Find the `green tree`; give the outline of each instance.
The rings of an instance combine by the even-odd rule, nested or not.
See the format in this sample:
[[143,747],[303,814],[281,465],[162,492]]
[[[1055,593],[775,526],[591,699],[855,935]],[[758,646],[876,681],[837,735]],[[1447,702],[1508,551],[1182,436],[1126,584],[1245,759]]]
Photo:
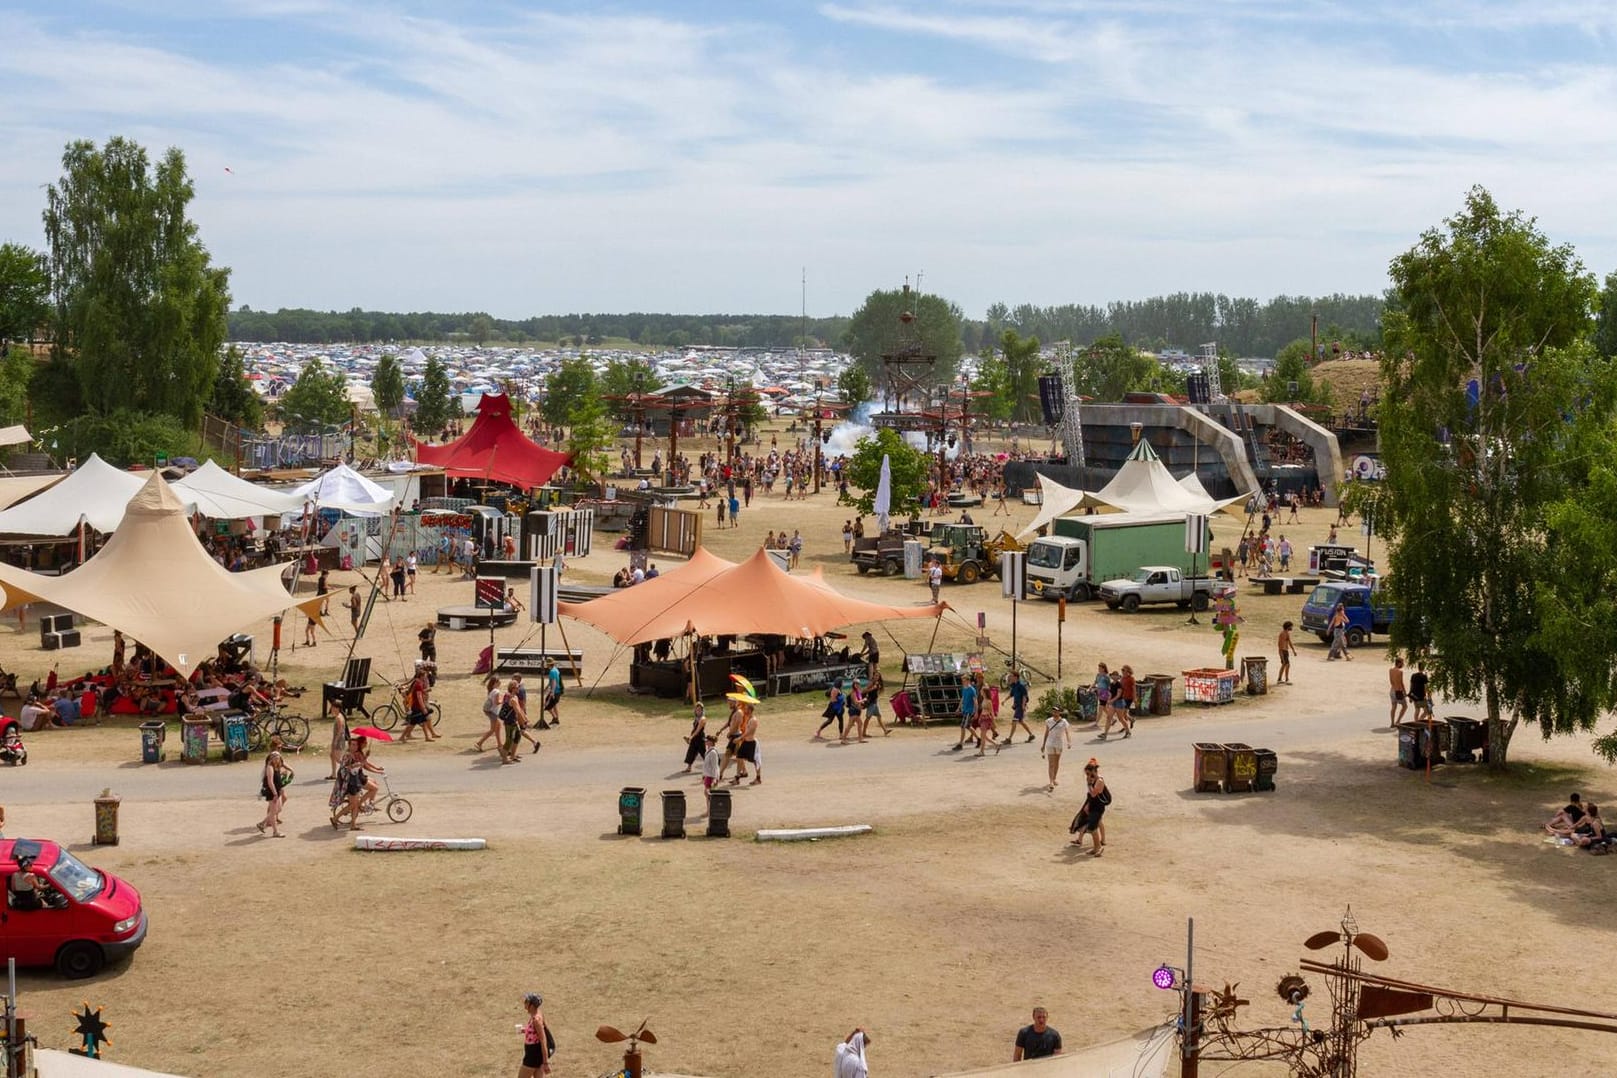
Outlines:
[[582,399],[567,420],[568,436],[565,443],[566,450],[572,457],[571,468],[575,476],[575,484],[581,486],[599,486],[613,464],[609,450],[614,444],[615,432],[614,425],[608,417],[604,404],[598,397],[591,396]]
[[1331,403],[1332,393],[1329,383],[1315,381],[1309,365],[1312,344],[1307,338],[1300,338],[1289,343],[1277,353],[1273,367],[1262,387],[1262,395],[1265,402],[1276,403],[1298,402],[1327,405]]
[[1009,413],[1008,418],[1018,422],[1028,422],[1033,418],[1037,404],[1037,379],[1043,368],[1040,358],[1040,343],[1037,337],[1022,338],[1014,329],[1006,329],[1000,334],[999,348],[1004,368],[1004,378],[1002,390],[1006,395],[1004,402]]
[[263,423],[263,404],[248,379],[242,354],[236,346],[230,345],[220,363],[208,409],[213,414],[248,430],[260,430]]
[[648,362],[637,359],[614,359],[609,361],[599,379],[599,390],[609,416],[621,422],[633,422],[637,409],[633,398],[636,393],[652,393],[663,387],[662,381]]
[[480,348],[494,335],[496,327],[492,318],[484,313],[476,313],[467,324],[467,333]]
[[[935,356],[934,381],[948,384],[953,378],[962,350],[960,330],[961,310],[940,296],[911,292],[907,287],[903,290],[873,291],[853,316],[843,336],[842,346],[878,385],[883,377],[882,356],[906,351]],[[914,314],[914,321],[907,324],[900,320],[904,313]]]
[[380,413],[384,416],[394,416],[404,400],[405,384],[402,366],[396,354],[389,352],[382,355],[372,373],[371,386],[373,397]]
[[48,189],[44,215],[53,303],[54,356],[74,363],[86,405],[105,414],[120,409],[177,416],[186,426],[196,426],[214,389],[221,347],[228,335],[228,269],[213,267],[186,212],[194,193],[181,151],[172,147],[153,170],[143,147],[122,138],[111,138],[101,150],[88,140],[72,142],[64,153],[62,178]]
[[[1474,187],[1461,210],[1391,263],[1392,289],[1384,326],[1388,347],[1382,361],[1381,450],[1387,473],[1376,529],[1389,541],[1395,570],[1385,588],[1398,611],[1391,630],[1392,647],[1426,657],[1437,690],[1454,698],[1483,701],[1489,729],[1490,767],[1505,768],[1511,737],[1524,720],[1547,736],[1588,728],[1614,703],[1612,603],[1617,543],[1580,544],[1584,529],[1567,525],[1601,501],[1613,506],[1617,498],[1596,484],[1609,451],[1614,401],[1613,369],[1585,343],[1596,286],[1568,246],[1554,246],[1519,211],[1503,215],[1487,191]],[[1608,515],[1595,531],[1610,532]]]
[[1119,336],[1113,334],[1098,339],[1075,356],[1074,367],[1078,392],[1103,403],[1119,401],[1126,393],[1149,386],[1159,370],[1159,365],[1153,357],[1128,344]]
[[972,410],[992,420],[1006,420],[1012,416],[1012,393],[1009,367],[1003,357],[985,349],[980,359],[970,388],[977,395],[973,402]]
[[1600,355],[1608,357],[1617,357],[1617,273],[1609,273],[1606,277],[1600,294],[1593,339],[1594,345]]
[[38,365],[29,349],[24,346],[13,345],[4,347],[4,354],[0,358],[0,425],[22,424],[27,417],[30,387]]
[[281,398],[280,409],[285,427],[293,431],[318,431],[344,423],[350,419],[352,411],[347,395],[347,383],[340,371],[327,371],[319,358],[312,358],[305,364],[294,383]]
[[599,383],[594,371],[594,361],[587,355],[564,359],[546,381],[544,399],[540,407],[541,414],[547,423],[559,427],[570,427],[576,415],[582,415],[588,402],[599,396]]
[[851,407],[856,407],[871,398],[873,387],[870,375],[865,368],[857,364],[848,364],[838,376],[838,394],[841,401]]
[[22,245],[7,243],[0,246],[0,350],[12,341],[31,341],[49,316],[50,280],[45,256]]
[[428,357],[416,395],[416,406],[412,426],[422,436],[429,437],[443,430],[459,409],[457,400],[453,397],[447,370],[439,358],[435,355]]
[[853,497],[853,504],[861,515],[871,514],[884,455],[889,459],[891,488],[891,516],[895,518],[918,509],[919,499],[928,491],[931,457],[910,445],[894,430],[879,427],[871,434],[860,439],[846,467],[850,487],[860,492]]

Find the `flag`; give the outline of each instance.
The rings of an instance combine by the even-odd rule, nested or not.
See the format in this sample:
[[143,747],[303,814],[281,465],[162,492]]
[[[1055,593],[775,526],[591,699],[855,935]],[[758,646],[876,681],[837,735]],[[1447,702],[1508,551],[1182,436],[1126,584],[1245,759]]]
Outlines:
[[873,510],[877,518],[878,534],[885,534],[889,527],[889,517],[891,509],[891,476],[889,455],[884,454],[881,466],[880,475],[873,502]]

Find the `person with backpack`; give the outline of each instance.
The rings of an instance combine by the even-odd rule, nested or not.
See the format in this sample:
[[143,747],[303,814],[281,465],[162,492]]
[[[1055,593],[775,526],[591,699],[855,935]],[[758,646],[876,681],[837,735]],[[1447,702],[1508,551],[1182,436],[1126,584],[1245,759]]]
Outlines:
[[1103,816],[1113,797],[1098,771],[1098,761],[1092,757],[1085,766],[1086,799],[1068,830],[1076,835],[1071,844],[1082,847],[1085,832],[1093,836],[1093,847],[1090,851],[1090,856],[1101,856],[1105,843]]
[[528,1021],[518,1028],[523,1036],[524,1050],[518,1078],[538,1078],[551,1073],[551,1060],[555,1051],[554,1039],[542,1014],[542,997],[539,993],[529,992],[523,998],[523,1003],[528,1015]]

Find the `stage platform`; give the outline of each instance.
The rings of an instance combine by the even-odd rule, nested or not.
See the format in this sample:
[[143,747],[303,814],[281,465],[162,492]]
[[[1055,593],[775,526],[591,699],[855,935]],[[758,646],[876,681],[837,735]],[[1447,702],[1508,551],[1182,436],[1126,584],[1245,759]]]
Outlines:
[[503,608],[493,609],[471,605],[456,605],[439,608],[436,619],[439,626],[455,630],[486,630],[491,626],[501,627],[513,624],[517,618],[517,611]]

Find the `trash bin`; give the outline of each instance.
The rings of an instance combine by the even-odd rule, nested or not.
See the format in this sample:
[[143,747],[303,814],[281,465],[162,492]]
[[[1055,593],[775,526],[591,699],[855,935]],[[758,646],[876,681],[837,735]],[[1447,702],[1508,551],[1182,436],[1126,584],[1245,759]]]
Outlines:
[[1275,788],[1275,777],[1278,761],[1277,753],[1272,750],[1264,748],[1255,749],[1257,773],[1254,789],[1263,792],[1272,792]]
[[726,788],[714,788],[709,793],[709,804],[706,834],[710,837],[718,837],[722,838],[730,836],[729,823],[732,805],[731,791]]
[[119,845],[118,814],[121,798],[110,793],[110,788],[104,788],[100,796],[94,799],[95,828],[93,840],[94,845]]
[[1263,695],[1267,693],[1268,684],[1267,679],[1267,656],[1247,656],[1242,659],[1244,677],[1246,685],[1246,693],[1250,695]]
[[1449,727],[1450,735],[1447,761],[1452,764],[1471,763],[1477,762],[1479,750],[1486,759],[1487,731],[1483,721],[1467,717],[1451,716],[1443,720]]
[[1441,763],[1443,755],[1449,744],[1449,726],[1445,723],[1433,723],[1429,730],[1426,721],[1416,722],[1402,722],[1397,724],[1398,738],[1398,762],[1400,766],[1413,770],[1424,770],[1430,764],[1435,766]]
[[1228,761],[1227,765],[1228,769],[1223,789],[1227,793],[1254,791],[1256,782],[1258,769],[1256,752],[1249,745],[1242,743],[1228,743],[1223,746]]
[[208,717],[186,716],[181,719],[182,752],[181,761],[190,764],[201,764],[206,763],[211,721]]
[[225,760],[234,762],[247,760],[248,756],[248,727],[246,714],[238,712],[230,712],[222,716],[221,738],[224,744],[223,755]]
[[663,790],[661,794],[663,823],[661,837],[665,839],[686,837],[685,826],[686,804],[685,793],[681,790]]
[[162,721],[148,721],[140,724],[142,757],[142,763],[161,763],[164,757],[164,744],[166,737],[166,723]]
[[1171,715],[1174,675],[1160,674],[1148,674],[1143,680],[1149,685],[1149,713],[1153,715]]
[[1194,751],[1193,774],[1193,792],[1216,792],[1222,789],[1227,772],[1227,759],[1223,745],[1215,743],[1195,743],[1193,747]]
[[1081,719],[1088,724],[1097,721],[1098,711],[1098,699],[1093,687],[1080,685],[1076,690],[1077,703]]
[[619,835],[633,835],[638,836],[642,834],[642,817],[645,788],[635,787],[625,787],[620,790],[618,802],[620,821],[618,831]]

